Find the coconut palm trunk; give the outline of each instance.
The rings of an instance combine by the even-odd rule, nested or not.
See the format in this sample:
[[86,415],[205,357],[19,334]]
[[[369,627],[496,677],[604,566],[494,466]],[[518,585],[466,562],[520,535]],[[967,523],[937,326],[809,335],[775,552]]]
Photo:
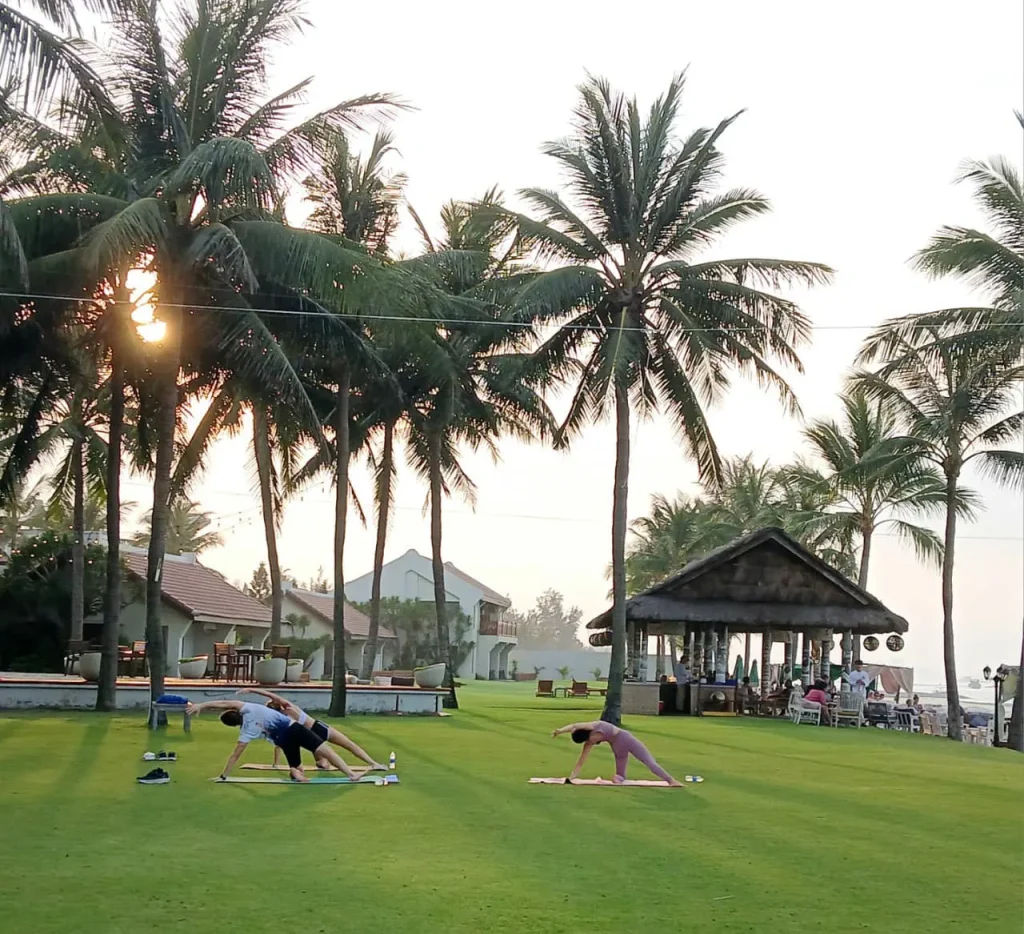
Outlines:
[[956,471],[950,471],[947,475],[947,495],[942,574],[943,640],[947,704],[947,734],[950,739],[959,741],[962,737],[962,722],[956,670],[953,618],[953,575],[957,509],[957,489],[958,476]]
[[430,530],[432,558],[432,569],[436,622],[437,660],[446,664],[446,678],[450,691],[449,704],[452,709],[458,708],[455,680],[456,674],[447,617],[447,606],[444,567],[442,555],[442,503],[443,491],[440,436],[436,431],[431,433],[429,444]]
[[612,530],[612,574],[613,596],[612,619],[612,648],[609,666],[608,689],[601,719],[616,725],[621,721],[622,687],[625,671],[626,641],[626,583],[625,548],[627,529],[627,507],[630,442],[629,438],[630,420],[628,388],[618,379],[615,385],[616,428],[616,456],[614,478]]
[[[85,491],[84,440],[79,433],[72,444],[73,495],[71,601],[70,640],[82,641],[84,628],[85,519]],[[75,431],[80,433],[83,426],[79,424]]]
[[392,482],[393,460],[393,447],[395,424],[392,420],[384,424],[381,461],[377,493],[378,511],[369,618],[369,630],[361,670],[361,679],[371,678],[375,658],[378,652],[381,598],[381,581],[386,541]]
[[[861,529],[861,551],[858,575],[858,587],[866,590],[867,586],[874,529],[869,524]],[[844,661],[848,656],[852,661],[861,657],[861,641],[859,636],[850,632],[843,635],[843,653]]]
[[347,363],[342,362],[339,374],[336,401],[335,460],[335,525],[334,548],[333,657],[332,690],[330,712],[332,716],[345,717],[347,696],[346,685],[347,666],[346,662],[344,616],[345,594],[344,557],[348,508],[350,443],[349,430],[351,373]]
[[156,351],[162,355],[159,377],[155,431],[156,443],[152,514],[147,560],[146,591],[146,653],[149,670],[151,698],[153,702],[164,693],[166,657],[162,626],[162,575],[170,512],[171,480],[177,419],[178,393],[178,372],[180,364],[181,330],[181,311],[179,305],[170,300],[161,310],[166,326],[165,338]]
[[283,596],[281,571],[276,538],[276,514],[274,506],[271,478],[272,467],[268,420],[266,409],[258,404],[253,406],[253,443],[260,493],[271,589],[271,624],[269,637],[271,645],[280,641],[281,633]]
[[106,517],[107,555],[102,635],[101,640],[101,664],[96,703],[96,710],[115,710],[117,666],[117,654],[121,591],[120,544],[120,475],[124,409],[124,389],[123,370],[116,345],[111,352],[110,404],[106,477]]
[[1024,753],[1024,632],[1022,632],[1020,664],[1017,675],[1016,688],[1012,705],[1008,744],[1014,750]]

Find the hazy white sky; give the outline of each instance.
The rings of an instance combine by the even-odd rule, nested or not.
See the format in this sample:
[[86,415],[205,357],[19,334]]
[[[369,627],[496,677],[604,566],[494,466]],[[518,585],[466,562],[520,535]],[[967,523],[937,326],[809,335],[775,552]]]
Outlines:
[[[689,68],[680,131],[711,124],[740,109],[747,111],[721,141],[728,161],[725,183],[754,186],[772,198],[774,213],[729,236],[709,256],[761,255],[824,261],[837,269],[834,284],[799,297],[819,330],[802,356],[807,372],[793,379],[807,417],[836,415],[835,393],[866,329],[887,317],[979,300],[954,282],[928,282],[906,263],[941,224],[980,224],[966,188],[952,184],[962,159],[1004,154],[1024,164],[1023,137],[1011,111],[1024,107],[1024,8],[1018,0],[863,2],[843,5],[787,0],[713,3],[544,3],[528,0],[498,9],[476,2],[392,3],[384,7],[310,0],[311,30],[273,63],[275,89],[314,74],[313,106],[373,91],[396,91],[419,109],[394,123],[411,204],[427,219],[449,198],[473,198],[497,182],[510,195],[523,186],[557,186],[560,179],[539,145],[567,132],[578,84],[589,69],[649,103],[676,71]],[[547,586],[559,589],[589,617],[606,607],[614,439],[610,424],[593,426],[569,454],[503,441],[501,462],[467,454],[466,464],[480,491],[476,511],[458,500],[445,508],[445,556],[525,607]],[[979,481],[988,509],[958,541],[956,583],[958,653],[964,673],[1017,658],[1024,601],[1024,500]],[[874,551],[869,589],[912,623],[906,649],[893,661],[916,666],[919,681],[940,678],[941,668],[939,578],[891,538],[882,538]],[[203,558],[233,579],[247,578],[265,553],[257,502],[250,491],[246,439],[221,441],[197,497],[219,516],[226,545]],[[801,426],[755,388],[739,385],[712,419],[723,452],[783,461],[799,448]],[[631,519],[645,512],[651,494],[691,490],[695,475],[666,425],[658,420],[635,428],[629,503]],[[332,492],[318,484],[288,507],[281,539],[282,563],[303,579],[322,565],[330,576]],[[387,558],[411,548],[430,554],[423,488],[406,470],[400,478]],[[374,531],[355,524],[349,534],[346,573],[355,577],[371,567]],[[354,479],[368,508],[373,494],[362,467]],[[133,480],[126,494],[145,504],[146,484]],[[412,249],[416,238],[407,223],[400,242]]]

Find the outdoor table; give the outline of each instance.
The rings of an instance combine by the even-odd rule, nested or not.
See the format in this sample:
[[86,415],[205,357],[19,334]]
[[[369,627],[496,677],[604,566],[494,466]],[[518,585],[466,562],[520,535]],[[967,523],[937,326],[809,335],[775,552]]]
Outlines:
[[255,680],[254,671],[255,661],[269,654],[268,651],[262,648],[244,647],[235,647],[235,653],[244,661],[244,669],[242,680],[251,681]]

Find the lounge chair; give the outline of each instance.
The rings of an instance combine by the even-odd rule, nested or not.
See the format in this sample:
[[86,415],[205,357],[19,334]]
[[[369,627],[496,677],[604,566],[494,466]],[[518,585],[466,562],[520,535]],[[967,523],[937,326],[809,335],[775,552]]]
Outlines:
[[556,697],[553,685],[553,680],[538,680],[536,694],[537,697]]
[[571,687],[566,693],[566,696],[581,697],[589,697],[590,691],[587,682],[580,682],[573,680]]
[[835,719],[837,726],[844,722],[850,722],[859,728],[865,724],[864,707],[865,696],[857,692],[841,691]]

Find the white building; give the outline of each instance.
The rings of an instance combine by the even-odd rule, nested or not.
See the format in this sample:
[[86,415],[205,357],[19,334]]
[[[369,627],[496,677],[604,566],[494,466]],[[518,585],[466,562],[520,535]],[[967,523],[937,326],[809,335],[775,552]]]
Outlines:
[[[518,642],[515,624],[505,620],[505,614],[512,604],[509,599],[449,563],[445,562],[445,591],[448,602],[458,604],[461,610],[471,620],[471,628],[464,638],[474,643],[474,648],[457,673],[459,677],[469,679],[479,676],[490,680],[503,679],[508,676],[510,653]],[[383,565],[381,580],[381,596],[387,598],[392,597],[434,603],[432,561],[414,550],[410,550],[403,555]],[[371,572],[346,583],[346,595],[350,601],[369,602],[373,576]]]

